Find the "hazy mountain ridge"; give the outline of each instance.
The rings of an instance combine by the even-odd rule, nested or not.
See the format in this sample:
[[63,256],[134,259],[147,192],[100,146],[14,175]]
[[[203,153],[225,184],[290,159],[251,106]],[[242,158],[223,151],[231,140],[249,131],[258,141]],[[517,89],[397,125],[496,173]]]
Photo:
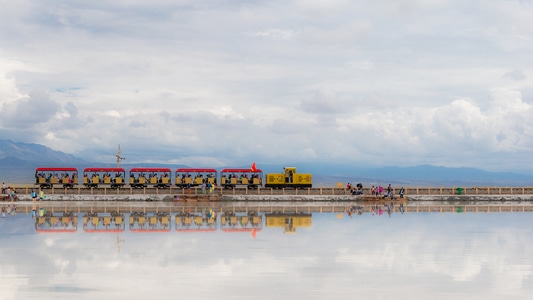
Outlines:
[[330,166],[325,169],[321,168],[313,168],[313,173],[317,174],[326,175],[328,170],[334,169],[336,171],[330,173],[329,180],[335,178],[340,181],[347,182],[360,182],[370,184],[392,184],[410,186],[519,186],[528,186],[533,184],[533,176],[518,173],[508,172],[491,172],[473,168],[456,168],[426,165],[417,165],[419,166],[399,167],[395,166],[375,168],[367,167]]
[[47,162],[74,163],[82,163],[84,160],[75,156],[51,149],[45,146],[39,144],[16,142],[9,140],[0,140],[0,159],[7,159],[7,162],[17,159],[23,161]]
[[[334,186],[338,182],[345,184],[349,182],[353,183],[362,182],[365,186],[381,184],[386,185],[390,183],[396,186],[499,186],[527,186],[533,184],[533,176],[509,172],[490,172],[473,168],[452,168],[428,165],[424,165],[405,167],[383,167],[377,168],[357,166],[345,164],[308,163],[296,165],[298,173],[313,173],[314,185],[318,187]],[[74,167],[81,171],[87,167],[114,167],[113,158],[110,156],[110,163],[93,163],[63,152],[53,150],[45,146],[37,144],[15,142],[8,140],[0,140],[0,180],[18,183],[32,183],[36,167]],[[183,165],[148,163],[122,163],[121,166],[127,169],[134,167],[167,167],[173,170],[182,167],[197,167]],[[284,165],[258,163],[257,168],[262,169],[264,173],[278,173],[282,172]],[[249,168],[251,164],[244,166],[226,166],[233,168]]]

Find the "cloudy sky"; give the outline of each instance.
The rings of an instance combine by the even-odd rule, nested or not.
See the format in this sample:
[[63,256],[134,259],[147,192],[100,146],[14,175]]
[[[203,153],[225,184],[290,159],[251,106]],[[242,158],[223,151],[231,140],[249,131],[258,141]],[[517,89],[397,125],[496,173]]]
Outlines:
[[421,164],[476,167],[488,170],[528,170],[533,162],[530,154],[533,149],[533,29],[531,25],[532,1],[420,1],[416,0],[382,1],[307,0],[301,1],[206,1],[199,0],[115,1],[0,1],[0,117],[1,138],[40,144],[93,161],[111,162],[118,143],[130,162],[146,161],[217,167],[247,164],[252,161],[282,165],[312,162],[343,162],[354,164],[410,166]]

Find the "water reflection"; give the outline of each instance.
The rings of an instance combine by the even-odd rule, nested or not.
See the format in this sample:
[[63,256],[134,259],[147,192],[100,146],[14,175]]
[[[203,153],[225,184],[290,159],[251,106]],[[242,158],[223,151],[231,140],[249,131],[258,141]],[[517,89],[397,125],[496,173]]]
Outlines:
[[0,219],[0,287],[2,299],[62,298],[92,299],[105,296],[120,299],[195,297],[203,299],[266,299],[292,297],[303,297],[313,299],[343,299],[348,297],[408,299],[448,299],[452,297],[463,299],[527,299],[532,291],[533,252],[532,237],[533,214],[506,207],[502,209],[497,207],[475,209],[468,206],[434,208],[431,212],[418,212],[409,205],[402,215],[398,205],[388,209],[381,205],[349,205],[342,210],[327,207],[313,208],[270,209],[254,207],[228,208],[199,207],[168,210],[158,207],[151,209],[132,208],[131,212],[96,209],[78,212],[47,208],[33,219],[30,212],[18,208],[16,215]]
[[285,233],[296,233],[296,227],[312,227],[312,214],[300,213],[262,213],[254,212],[244,213],[226,212],[219,215],[212,209],[206,209],[202,212],[184,212],[178,213],[173,216],[167,212],[149,212],[137,211],[130,213],[121,213],[113,211],[109,213],[90,212],[76,215],[72,211],[56,213],[41,208],[39,213],[35,218],[34,226],[37,233],[72,233],[77,231],[79,225],[77,221],[81,218],[83,231],[89,233],[122,232],[126,231],[126,222],[128,222],[128,228],[130,232],[170,232],[172,224],[171,219],[175,220],[175,230],[179,232],[204,232],[215,231],[219,228],[224,232],[251,232],[255,233],[263,228],[264,218],[266,227],[282,227]]

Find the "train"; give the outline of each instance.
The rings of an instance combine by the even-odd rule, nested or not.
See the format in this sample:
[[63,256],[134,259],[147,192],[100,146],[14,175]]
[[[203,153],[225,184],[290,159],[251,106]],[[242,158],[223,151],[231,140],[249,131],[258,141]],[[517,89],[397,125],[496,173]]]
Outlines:
[[213,188],[220,187],[228,189],[241,188],[257,189],[261,187],[270,188],[312,188],[312,174],[306,173],[297,173],[296,167],[284,167],[282,173],[273,173],[263,174],[263,170],[255,168],[255,162],[251,168],[227,168],[220,170],[213,168],[180,168],[173,170],[169,168],[147,168],[135,167],[128,170],[121,167],[88,167],[79,172],[77,168],[67,167],[38,167],[35,171],[35,185],[42,189],[47,189],[59,186],[66,188],[82,187],[91,188],[107,187],[112,188],[145,188],[149,187],[156,188],[168,188],[172,186],[187,188],[205,186]]

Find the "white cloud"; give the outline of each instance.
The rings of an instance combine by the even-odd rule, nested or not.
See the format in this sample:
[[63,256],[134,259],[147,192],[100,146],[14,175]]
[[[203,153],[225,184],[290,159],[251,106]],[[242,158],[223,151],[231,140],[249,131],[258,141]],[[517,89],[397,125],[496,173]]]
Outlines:
[[349,65],[350,66],[356,69],[365,70],[369,70],[374,69],[374,64],[372,61],[366,60],[362,60],[364,61],[353,61],[348,63]]
[[16,101],[16,99],[20,99],[20,98],[24,97],[24,95],[20,93],[16,85],[16,81],[15,78],[7,78],[7,76],[2,76],[4,77],[0,77],[0,95],[2,95],[2,98],[0,99],[0,103],[4,104]]
[[346,0],[311,0],[307,1],[303,0],[296,0],[295,3],[296,7],[303,11],[314,15],[318,15],[336,13],[342,10],[350,7],[350,2]]
[[519,69],[513,69],[513,70],[508,72],[503,75],[503,78],[515,80],[523,80],[527,78],[523,71]]
[[[402,165],[438,162],[444,165],[488,167],[487,161],[502,161],[508,169],[518,168],[533,146],[531,100],[533,79],[526,76],[533,68],[530,58],[533,46],[530,18],[533,6],[525,2],[493,2],[477,5],[462,1],[401,1],[393,5],[366,1],[340,1],[253,2],[242,1],[224,5],[205,1],[165,1],[105,4],[72,2],[67,5],[45,5],[39,2],[25,1],[0,12],[0,76],[1,128],[6,138],[24,137],[22,141],[41,143],[63,151],[86,155],[88,161],[101,157],[94,145],[109,153],[120,142],[133,160],[184,161],[195,159],[198,163],[239,164],[253,160],[301,162],[336,160],[356,164],[362,162]],[[309,155],[298,155],[303,148]],[[179,159],[172,150],[179,149]]]
[[258,32],[252,34],[253,36],[264,37],[270,38],[276,40],[289,40],[294,38],[297,34],[298,33],[291,30],[274,29],[270,29],[270,30]]

